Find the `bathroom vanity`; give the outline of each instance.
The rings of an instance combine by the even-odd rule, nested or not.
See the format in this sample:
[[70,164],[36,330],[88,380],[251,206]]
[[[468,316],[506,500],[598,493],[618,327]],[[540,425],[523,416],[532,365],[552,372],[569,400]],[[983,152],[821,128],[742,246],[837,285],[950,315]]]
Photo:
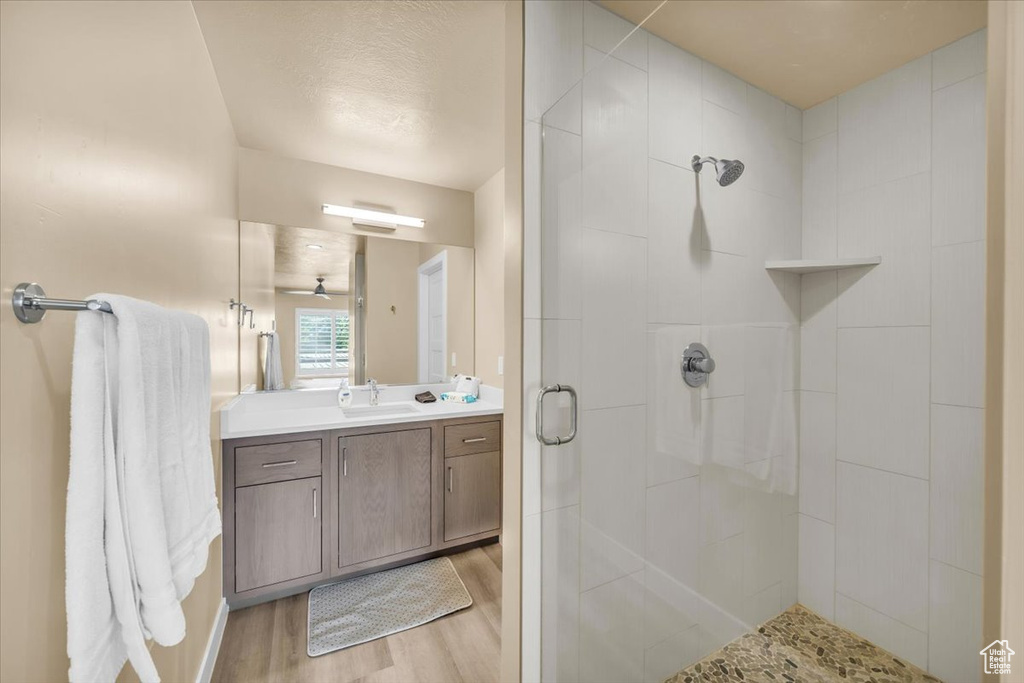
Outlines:
[[223,448],[224,590],[230,608],[239,608],[305,591],[314,585],[413,562],[497,537],[500,531],[502,434],[500,392],[482,392],[483,400],[473,404],[417,404],[403,395],[424,389],[420,387],[387,387],[398,395],[378,406],[356,405],[348,409],[337,408],[333,391],[272,392],[239,396],[221,411]]

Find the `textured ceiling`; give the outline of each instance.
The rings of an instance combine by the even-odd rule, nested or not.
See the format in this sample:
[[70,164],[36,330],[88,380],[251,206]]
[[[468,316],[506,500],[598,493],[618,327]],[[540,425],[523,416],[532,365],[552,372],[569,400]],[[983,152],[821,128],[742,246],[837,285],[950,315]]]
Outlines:
[[240,145],[292,157],[463,190],[475,190],[502,167],[503,159],[503,65],[504,8],[502,2],[416,0],[327,2],[194,0],[195,9]]
[[[276,289],[299,290],[313,290],[317,283],[315,277],[325,277],[324,286],[331,291],[344,292],[349,290],[350,263],[357,250],[357,236],[338,231],[330,231],[296,227],[277,226],[275,233],[275,272],[274,285]],[[309,249],[308,244],[318,244],[324,248],[320,250]]]
[[602,0],[599,4],[636,24],[655,12],[643,26],[652,33],[731,72],[750,83],[804,110],[985,26],[987,9],[985,0],[669,0],[658,10],[661,0]]

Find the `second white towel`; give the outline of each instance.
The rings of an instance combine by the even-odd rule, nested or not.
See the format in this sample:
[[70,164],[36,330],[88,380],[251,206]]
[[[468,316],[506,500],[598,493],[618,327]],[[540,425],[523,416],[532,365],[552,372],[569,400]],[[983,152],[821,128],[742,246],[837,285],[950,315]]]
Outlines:
[[267,338],[266,355],[264,378],[264,390],[279,390],[284,389],[284,385],[279,336],[276,331],[270,333]]

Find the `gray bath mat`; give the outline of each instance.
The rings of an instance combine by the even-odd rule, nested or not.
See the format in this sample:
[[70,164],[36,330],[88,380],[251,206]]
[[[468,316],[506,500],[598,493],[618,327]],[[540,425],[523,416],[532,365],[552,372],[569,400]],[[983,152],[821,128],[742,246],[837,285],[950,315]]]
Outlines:
[[424,624],[447,614],[469,607],[473,600],[447,556],[422,562],[314,588],[309,595],[307,653],[311,656],[317,656],[383,637]]

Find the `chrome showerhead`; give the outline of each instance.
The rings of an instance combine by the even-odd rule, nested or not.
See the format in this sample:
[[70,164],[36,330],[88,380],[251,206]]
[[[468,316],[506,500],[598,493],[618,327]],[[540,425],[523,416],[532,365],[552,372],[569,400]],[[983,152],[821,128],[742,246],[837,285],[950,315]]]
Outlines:
[[716,167],[717,179],[721,186],[728,186],[737,180],[742,174],[745,168],[744,164],[738,160],[722,160],[716,162]]
[[695,172],[700,173],[703,164],[709,162],[715,163],[717,181],[722,187],[727,186],[735,182],[742,174],[745,168],[744,164],[738,160],[720,160],[713,157],[702,157],[695,155],[692,159],[692,166]]

